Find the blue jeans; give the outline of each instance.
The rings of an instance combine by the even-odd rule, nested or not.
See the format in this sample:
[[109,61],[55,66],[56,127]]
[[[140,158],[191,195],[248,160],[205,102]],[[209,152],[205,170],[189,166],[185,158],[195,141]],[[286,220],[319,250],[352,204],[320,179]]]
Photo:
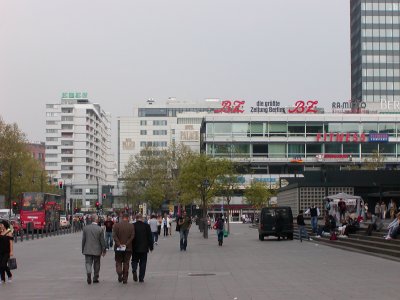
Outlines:
[[223,241],[224,234],[224,230],[222,229],[217,229],[217,235],[218,241]]
[[316,233],[317,232],[318,218],[316,215],[315,217],[311,217],[311,224],[313,233]]
[[302,241],[302,237],[304,236],[307,240],[309,237],[309,236],[306,230],[305,226],[301,225],[298,225],[299,233],[299,240]]
[[106,232],[105,234],[106,246],[107,250],[109,248],[111,248],[113,247],[113,243],[112,232]]
[[158,232],[152,232],[152,235],[154,243],[158,242]]
[[187,239],[189,231],[188,229],[184,230],[180,230],[180,250],[185,250],[186,252],[187,244]]

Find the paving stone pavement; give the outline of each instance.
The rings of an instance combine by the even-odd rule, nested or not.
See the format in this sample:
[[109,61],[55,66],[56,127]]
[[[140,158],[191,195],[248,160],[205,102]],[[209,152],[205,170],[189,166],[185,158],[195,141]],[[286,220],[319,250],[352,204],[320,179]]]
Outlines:
[[159,244],[149,256],[145,282],[141,284],[133,282],[131,274],[127,285],[118,284],[115,269],[113,251],[109,251],[101,263],[100,283],[95,285],[87,285],[85,279],[84,257],[81,253],[81,233],[53,237],[15,244],[15,253],[18,263],[18,269],[14,273],[14,282],[0,286],[0,300],[11,299],[15,300],[80,299],[90,300],[109,299],[219,299],[274,299],[308,299],[400,299],[399,263],[374,257],[319,245],[315,242],[279,241],[273,239],[259,242],[257,230],[243,224],[231,224],[232,235],[226,238],[222,247],[218,246],[215,233],[211,231],[209,240],[204,240],[196,227],[192,227],[189,237],[188,252],[179,252],[179,235],[174,232],[172,237],[164,238],[160,237]]

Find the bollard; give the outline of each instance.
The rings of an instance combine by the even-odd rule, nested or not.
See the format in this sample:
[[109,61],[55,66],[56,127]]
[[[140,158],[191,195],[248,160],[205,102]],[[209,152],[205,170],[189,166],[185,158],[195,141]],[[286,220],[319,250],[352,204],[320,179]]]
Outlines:
[[39,227],[36,231],[36,238],[39,239]]
[[23,242],[23,237],[24,231],[21,227],[20,234],[20,241]]

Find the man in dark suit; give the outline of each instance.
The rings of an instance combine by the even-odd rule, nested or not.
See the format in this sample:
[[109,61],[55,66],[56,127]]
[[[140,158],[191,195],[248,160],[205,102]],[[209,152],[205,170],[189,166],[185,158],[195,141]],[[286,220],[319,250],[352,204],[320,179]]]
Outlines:
[[113,230],[113,238],[115,242],[115,246],[114,247],[115,251],[116,271],[118,275],[118,281],[126,285],[127,281],[129,272],[129,264],[132,253],[132,243],[134,236],[134,225],[129,223],[129,215],[125,213],[122,218],[121,222],[114,225]]
[[91,275],[92,271],[92,265],[94,272],[93,279],[93,283],[98,283],[99,274],[100,268],[100,256],[106,254],[106,245],[102,228],[97,225],[98,220],[98,216],[94,214],[91,219],[92,223],[84,227],[83,231],[82,240],[82,252],[85,256],[85,261],[87,276],[87,283],[90,284],[92,283]]
[[153,244],[154,242],[152,236],[151,230],[149,225],[144,223],[141,214],[137,214],[136,217],[136,222],[134,226],[135,228],[135,236],[133,242],[132,266],[133,278],[134,282],[138,281],[137,272],[137,268],[139,263],[139,282],[143,282],[145,275],[147,260],[147,255],[149,251],[153,251]]

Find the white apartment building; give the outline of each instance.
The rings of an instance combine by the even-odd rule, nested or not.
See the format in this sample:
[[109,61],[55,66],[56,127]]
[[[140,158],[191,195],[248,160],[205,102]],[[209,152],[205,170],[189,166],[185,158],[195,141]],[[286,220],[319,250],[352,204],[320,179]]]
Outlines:
[[63,93],[60,103],[46,105],[46,141],[45,164],[46,170],[56,183],[63,182],[66,188],[67,208],[72,209],[76,207],[80,208],[84,211],[94,207],[96,201],[101,201],[102,187],[111,186],[116,182],[113,167],[113,159],[111,151],[111,115],[102,110],[99,104],[88,102],[87,93]]
[[183,143],[192,149],[193,151],[200,152],[200,127],[204,116],[221,107],[221,101],[218,99],[207,99],[202,101],[194,102],[184,101],[173,98],[169,98],[165,104],[159,104],[152,100],[148,100],[146,104],[142,107],[134,107],[133,116],[121,117],[118,118],[118,174],[121,175],[126,165],[131,157],[139,154],[141,150],[147,146],[166,148],[173,142],[177,144]]

